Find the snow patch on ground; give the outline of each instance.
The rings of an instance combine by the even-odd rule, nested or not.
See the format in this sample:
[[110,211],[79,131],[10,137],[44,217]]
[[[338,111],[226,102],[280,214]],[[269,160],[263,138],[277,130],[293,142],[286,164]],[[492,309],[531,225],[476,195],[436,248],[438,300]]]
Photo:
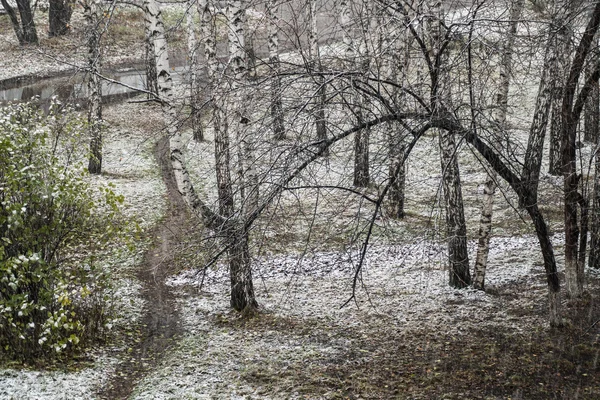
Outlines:
[[[255,289],[264,314],[271,317],[297,322],[298,326],[327,325],[328,337],[309,338],[278,330],[235,329],[223,322],[236,317],[230,313],[228,301],[228,280],[225,265],[207,270],[205,277],[193,270],[185,271],[169,280],[169,284],[185,293],[181,299],[182,318],[188,334],[156,371],[143,380],[132,398],[136,400],[157,399],[211,399],[215,398],[240,399],[302,398],[292,387],[274,389],[259,385],[250,388],[243,378],[259,363],[261,367],[272,368],[278,365],[282,373],[296,363],[310,363],[316,359],[340,357],[352,347],[352,339],[343,332],[354,331],[367,335],[373,327],[383,326],[408,340],[415,335],[441,332],[458,338],[474,327],[490,330],[500,327],[518,332],[526,332],[546,325],[546,311],[539,305],[546,303],[546,284],[536,239],[532,236],[493,237],[487,286],[490,293],[470,289],[456,290],[447,285],[447,271],[443,268],[444,248],[442,244],[424,240],[402,245],[376,245],[369,248],[358,286],[355,300],[340,308],[351,296],[351,286],[358,258],[358,253],[324,252],[302,256],[298,255],[267,257],[255,260]],[[540,310],[526,316],[513,314],[515,308]],[[513,295],[503,296],[490,294],[499,291]],[[558,244],[562,238],[554,237]]]

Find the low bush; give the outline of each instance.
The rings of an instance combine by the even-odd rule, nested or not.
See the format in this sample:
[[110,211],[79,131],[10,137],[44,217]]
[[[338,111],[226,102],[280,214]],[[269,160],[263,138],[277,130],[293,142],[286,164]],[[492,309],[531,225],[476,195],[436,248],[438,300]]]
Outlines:
[[65,109],[54,103],[47,115],[28,103],[0,109],[0,348],[5,358],[25,362],[66,357],[75,353],[101,333],[108,314],[105,298],[109,283],[106,272],[94,264],[94,254],[118,232],[117,218],[122,197],[115,195],[110,188],[93,189],[81,161],[85,160],[85,144],[79,133],[85,132],[85,123],[73,110]]

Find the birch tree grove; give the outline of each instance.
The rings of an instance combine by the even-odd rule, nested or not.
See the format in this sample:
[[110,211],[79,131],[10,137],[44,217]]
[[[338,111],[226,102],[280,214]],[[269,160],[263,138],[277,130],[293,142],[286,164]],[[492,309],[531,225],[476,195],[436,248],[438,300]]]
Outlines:
[[[444,245],[449,285],[460,289],[471,285],[483,290],[497,260],[489,259],[494,205],[511,212],[516,201],[529,220],[523,222],[536,235],[548,291],[549,320],[552,325],[562,325],[561,284],[551,235],[559,229],[551,211],[563,204],[545,204],[547,194],[538,187],[549,179],[542,167],[557,160],[543,150],[548,130],[552,147],[561,139],[560,171],[563,175],[566,280],[569,295],[578,296],[583,292],[588,224],[592,232],[591,266],[598,266],[599,188],[592,202],[584,192],[582,171],[577,171],[577,127],[586,104],[591,115],[588,98],[594,102],[600,68],[594,55],[600,18],[600,5],[595,3],[591,14],[582,13],[583,3],[541,3],[533,10],[525,0],[513,0],[501,6],[484,1],[463,2],[425,1],[341,1],[328,8],[315,0],[300,4],[272,0],[246,12],[249,2],[229,0],[224,11],[208,0],[198,0],[199,35],[196,39],[192,14],[187,14],[188,50],[193,61],[201,48],[206,62],[206,136],[214,141],[215,209],[202,199],[209,188],[196,191],[184,158],[186,150],[175,105],[188,104],[174,98],[163,25],[155,0],[145,0],[149,42],[155,60],[158,91],[170,142],[171,159],[179,190],[188,204],[220,241],[219,254],[227,254],[232,309],[252,313],[258,306],[252,280],[257,224],[265,224],[264,213],[273,213],[289,190],[337,190],[356,200],[356,228],[347,236],[361,251],[352,286],[356,291],[368,247],[386,223],[403,230],[409,222],[398,220],[406,216],[424,218],[409,190],[405,195],[404,182],[437,182],[431,189],[429,222],[439,215],[446,217],[433,225],[443,233],[434,239]],[[418,148],[439,157],[434,171],[423,177],[408,169]],[[252,29],[257,60],[254,75],[249,79],[246,27]],[[196,91],[202,68],[190,65],[192,114],[200,107]],[[460,176],[475,170],[487,172],[482,192]],[[473,271],[469,264],[468,239],[479,239]],[[536,55],[529,65],[518,64],[520,54]],[[600,164],[596,149],[594,179],[597,188]],[[576,17],[558,18],[561,7]],[[568,67],[567,79],[561,80],[561,70]],[[530,31],[540,34],[534,39],[522,33]],[[498,189],[504,190],[502,198],[493,199]],[[319,209],[318,197],[313,211],[315,219]],[[307,200],[298,194],[298,204]],[[473,204],[482,211],[473,214]],[[560,113],[555,109],[560,97]]]

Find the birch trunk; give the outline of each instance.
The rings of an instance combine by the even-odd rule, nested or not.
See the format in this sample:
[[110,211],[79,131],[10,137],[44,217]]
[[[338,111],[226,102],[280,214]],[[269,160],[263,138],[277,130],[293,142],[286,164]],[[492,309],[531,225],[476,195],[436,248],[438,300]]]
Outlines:
[[101,80],[99,74],[101,66],[100,41],[98,6],[97,0],[87,0],[84,4],[84,13],[86,21],[87,29],[88,61],[88,78],[87,82],[88,96],[88,122],[91,140],[90,141],[90,153],[89,157],[88,170],[90,174],[100,174],[102,170],[102,127]]
[[[245,93],[248,82],[248,74],[246,60],[245,33],[245,6],[241,0],[230,0],[227,7],[229,51],[232,76],[231,89],[232,93],[229,111],[234,118],[230,125],[235,129],[238,148],[238,167],[240,172],[241,202],[241,215],[245,217],[251,214],[258,206],[258,179],[256,171],[255,148],[255,140],[248,130],[249,118],[246,114],[246,98]],[[231,287],[231,305],[235,310],[252,314],[257,307],[253,288],[251,262],[248,245],[249,234],[243,222],[236,222],[227,234],[229,247],[229,260]]]
[[[225,202],[220,206],[225,212],[223,216],[213,213],[196,195],[187,170],[185,164],[181,134],[177,128],[176,111],[173,105],[172,81],[169,70],[169,64],[167,48],[160,11],[155,0],[144,0],[144,7],[149,29],[154,46],[157,69],[157,78],[162,107],[165,118],[169,138],[172,166],[178,188],[188,205],[202,215],[208,225],[214,229],[219,228],[225,233],[225,245],[228,250],[231,282],[231,306],[238,311],[252,311],[256,306],[253,289],[251,272],[249,268],[248,235],[243,224],[232,219],[234,209],[228,205],[233,205],[232,197],[227,195],[231,192],[231,184],[226,188],[226,194],[220,191],[224,188],[219,184],[219,199]],[[218,152],[219,147],[215,143],[217,162],[221,168],[225,167],[225,173],[229,172],[228,158]],[[222,173],[217,164],[217,178]],[[208,11],[207,3],[203,3],[203,10]]]
[[228,110],[233,119],[228,125],[235,130],[238,149],[238,158],[237,163],[241,197],[242,201],[243,214],[247,215],[258,206],[258,180],[255,156],[255,139],[248,129],[249,118],[246,108],[246,93],[248,82],[248,74],[246,58],[245,35],[245,8],[242,0],[230,0],[227,7],[228,25],[228,34],[231,75],[231,94]]
[[[438,135],[441,155],[442,183],[446,213],[446,231],[448,246],[449,276],[449,285],[458,288],[463,288],[471,284],[467,247],[466,228],[459,167],[456,155],[457,149],[455,134],[452,130],[440,130]],[[443,13],[441,0],[428,1],[429,10],[432,20],[430,26],[430,31],[433,60],[438,60],[432,71],[432,90],[431,95],[434,108],[434,115],[442,116],[448,113],[445,103],[450,100],[450,91],[448,85],[449,72],[447,62],[447,54],[439,53],[443,50],[444,27],[442,23]]]
[[[410,39],[405,28],[400,26],[400,33],[395,25],[379,23],[380,27],[384,27],[381,36],[381,50],[383,57],[382,67],[384,78],[397,84],[389,89],[382,89],[390,94],[391,103],[400,108],[404,106],[406,99],[405,93],[397,89],[406,84],[406,72],[409,68],[410,56]],[[390,187],[387,204],[389,215],[393,218],[400,219],[404,218],[406,167],[404,163],[404,154],[406,150],[405,131],[401,124],[390,122],[388,132],[389,159],[388,174],[390,181],[398,170],[398,173]]]
[[234,214],[234,200],[230,164],[230,150],[227,120],[223,111],[223,96],[220,92],[219,83],[219,63],[217,56],[215,22],[208,0],[199,0],[198,5],[200,17],[201,33],[203,41],[204,52],[207,65],[207,73],[211,92],[212,117],[215,147],[215,161],[219,206],[220,214],[227,218],[232,218]]
[[189,77],[191,117],[191,122],[194,141],[204,141],[200,110],[201,102],[198,75],[198,42],[196,36],[194,20],[194,16],[197,10],[194,6],[195,0],[189,0],[187,6],[185,17],[187,36],[187,43],[189,58]]
[[[317,89],[313,102],[315,106],[315,120],[316,136],[318,141],[325,141],[327,138],[327,131],[325,110],[326,94],[325,81],[323,75],[323,68],[320,57],[318,38],[316,0],[308,0],[309,4],[309,8],[307,17],[308,29],[308,37],[310,53],[310,72],[314,75],[314,79],[317,85]],[[329,152],[327,148],[322,154],[327,157]]]
[[270,111],[272,119],[272,124],[273,136],[275,140],[285,140],[284,116],[282,100],[282,91],[280,71],[279,44],[279,4],[280,0],[271,0],[267,7],[268,29],[268,40],[269,60],[272,72],[271,87],[271,98]]
[[[506,132],[506,119],[508,104],[508,95],[512,71],[512,63],[515,41],[519,20],[521,16],[524,4],[524,0],[518,0],[511,3],[510,18],[511,22],[503,48],[500,64],[500,79],[498,92],[495,104],[497,108],[496,121],[500,133]],[[484,290],[485,284],[485,277],[489,252],[489,246],[492,230],[492,221],[494,196],[496,188],[497,174],[489,171],[487,180],[484,186],[477,252],[474,271],[473,286],[478,289]],[[496,135],[497,141],[502,135]]]

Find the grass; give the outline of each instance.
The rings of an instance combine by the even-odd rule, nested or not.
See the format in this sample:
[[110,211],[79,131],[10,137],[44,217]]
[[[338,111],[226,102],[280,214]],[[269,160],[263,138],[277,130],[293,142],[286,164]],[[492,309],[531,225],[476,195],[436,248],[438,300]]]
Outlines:
[[[564,398],[596,399],[600,394],[600,369],[598,363],[600,348],[597,338],[584,332],[590,321],[589,315],[564,331],[539,331],[527,333],[517,333],[508,328],[501,330],[469,330],[458,336],[441,333],[414,333],[408,336],[391,332],[384,326],[371,326],[364,332],[338,326],[332,327],[319,322],[301,323],[286,320],[278,322],[268,315],[259,324],[252,321],[243,325],[245,329],[278,329],[290,334],[303,336],[310,341],[319,340],[319,336],[326,335],[326,340],[331,341],[331,336],[350,343],[344,352],[335,355],[315,354],[313,358],[288,362],[280,360],[274,361],[268,356],[253,365],[246,365],[241,377],[250,387],[261,387],[272,396],[277,387],[299,393],[298,398],[353,399],[468,399],[525,398],[529,399]],[[600,310],[596,303],[593,307],[593,316],[598,319]],[[583,309],[570,308],[571,315],[578,315]]]

